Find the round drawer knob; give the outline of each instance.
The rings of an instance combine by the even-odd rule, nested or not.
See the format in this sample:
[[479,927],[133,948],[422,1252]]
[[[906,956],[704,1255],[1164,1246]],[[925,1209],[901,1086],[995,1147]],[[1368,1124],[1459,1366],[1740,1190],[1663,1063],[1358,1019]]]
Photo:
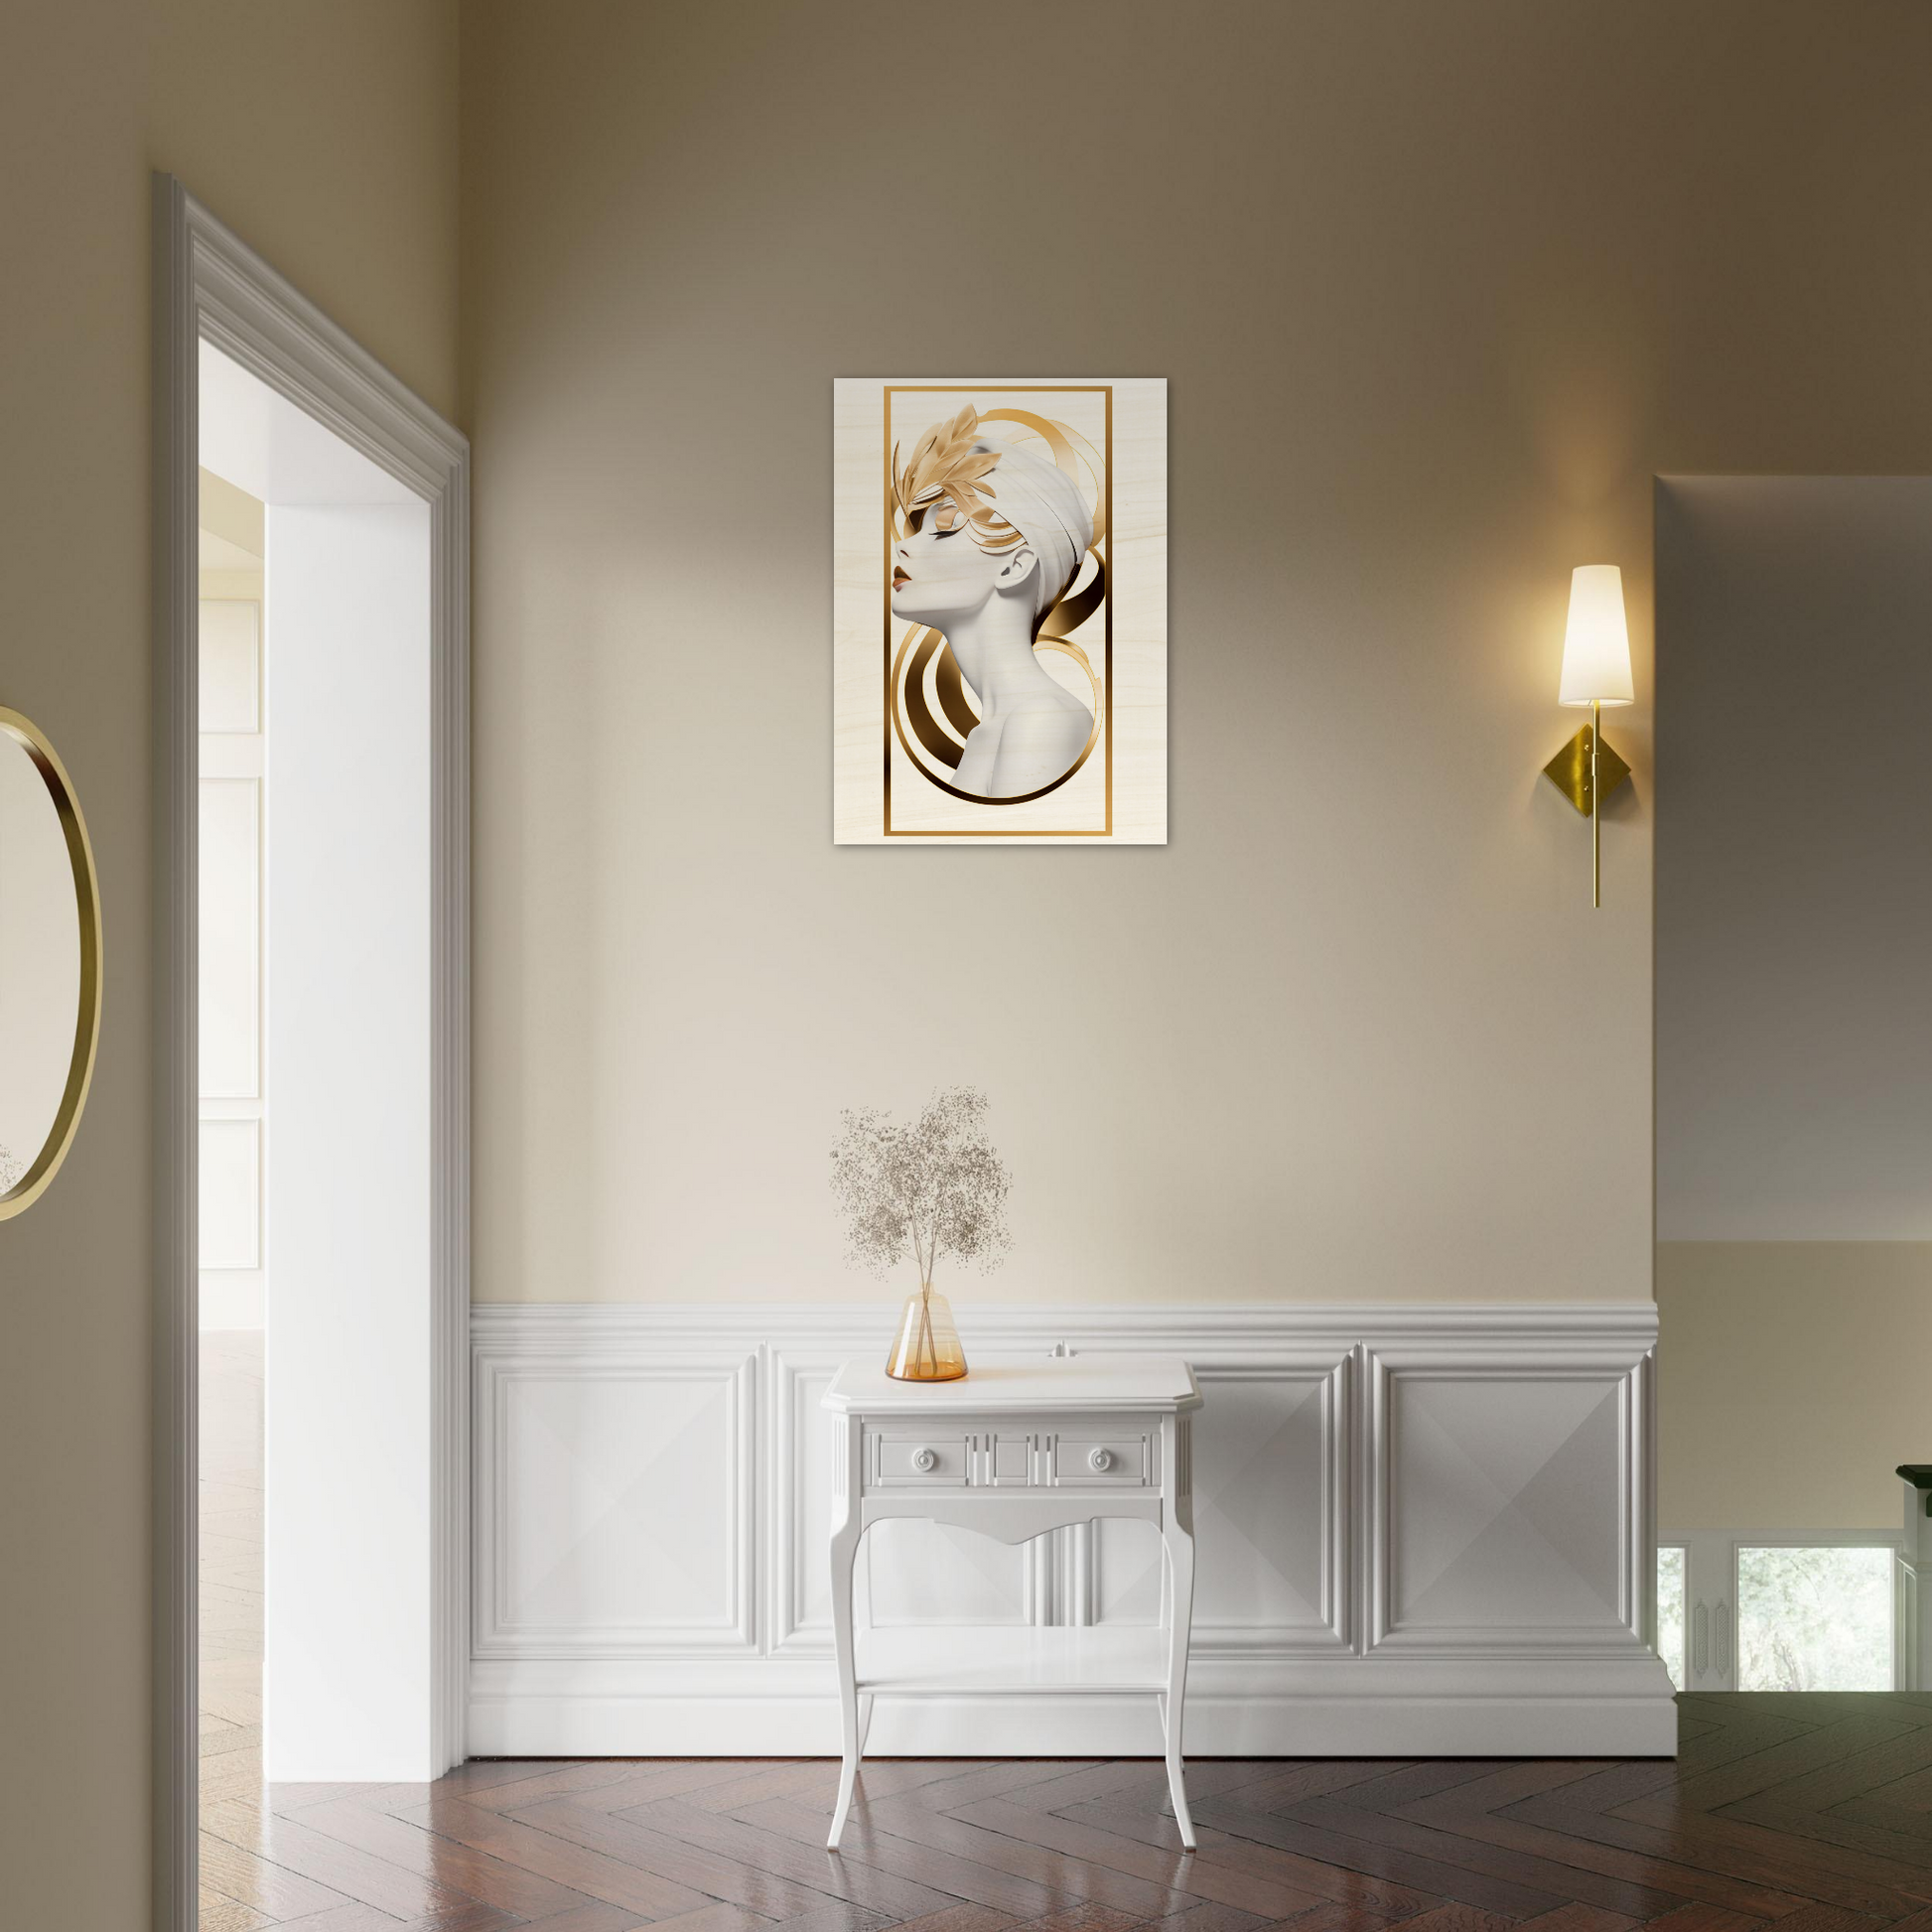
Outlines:
[[1104,1473],[1113,1465],[1114,1457],[1110,1450],[1101,1447],[1097,1447],[1090,1451],[1088,1459],[1090,1468],[1096,1472]]
[[930,1472],[936,1465],[938,1459],[933,1449],[924,1446],[914,1451],[910,1459],[913,1467],[920,1472]]

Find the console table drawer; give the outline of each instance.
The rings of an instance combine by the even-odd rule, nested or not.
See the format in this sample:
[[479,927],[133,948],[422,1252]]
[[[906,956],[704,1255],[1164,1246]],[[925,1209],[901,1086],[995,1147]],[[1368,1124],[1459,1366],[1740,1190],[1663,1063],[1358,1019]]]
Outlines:
[[883,1429],[866,1431],[864,1468],[867,1488],[955,1488],[968,1486],[973,1439],[967,1435],[905,1429]]
[[1091,1485],[1111,1487],[1154,1486],[1160,1481],[1153,1442],[1148,1436],[1093,1432],[1067,1433],[1055,1436],[1050,1460],[1051,1480],[1057,1487]]

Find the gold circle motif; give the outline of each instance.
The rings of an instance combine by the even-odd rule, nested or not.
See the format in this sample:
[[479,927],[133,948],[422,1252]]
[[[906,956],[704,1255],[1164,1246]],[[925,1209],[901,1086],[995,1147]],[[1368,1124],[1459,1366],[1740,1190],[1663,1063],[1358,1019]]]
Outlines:
[[[1044,786],[1024,794],[997,796],[973,793],[939,779],[914,750],[904,728],[909,714],[915,734],[933,758],[948,763],[938,746],[953,749],[932,718],[923,694],[923,671],[935,647],[944,647],[944,637],[934,628],[915,624],[909,627],[895,656],[893,668],[893,724],[901,746],[922,777],[937,788],[962,801],[1000,806],[1024,804],[1047,795],[1074,776],[1083,767],[1098,741],[1101,727],[1101,685],[1085,655],[1062,639],[1042,636],[1035,643],[1035,650],[1052,649],[1074,657],[1086,671],[1091,685],[1093,722],[1085,745],[1068,768]],[[929,640],[920,644],[909,675],[903,670],[908,649],[921,637]]]

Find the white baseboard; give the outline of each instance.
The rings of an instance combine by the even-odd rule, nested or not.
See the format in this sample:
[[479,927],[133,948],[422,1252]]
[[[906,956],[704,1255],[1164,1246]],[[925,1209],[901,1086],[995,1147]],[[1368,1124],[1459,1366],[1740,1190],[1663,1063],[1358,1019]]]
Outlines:
[[[1185,1744],[1194,1755],[1649,1755],[1675,1751],[1675,1712],[1665,1671],[1649,1648],[1653,1305],[999,1309],[964,1326],[969,1358],[1067,1346],[1179,1352],[1194,1364],[1207,1401],[1194,1432],[1199,1571]],[[839,1745],[826,1606],[823,1386],[847,1355],[875,1353],[888,1310],[526,1305],[475,1310],[477,1470],[470,1750],[478,1755],[831,1754]],[[898,1524],[863,1560],[864,1601],[877,1620],[942,1632],[942,1623],[1144,1622],[1152,1616],[1156,1557],[1123,1527],[1062,1533],[1018,1550],[960,1533]],[[881,1699],[870,1743],[876,1755],[1142,1754],[1158,1750],[1158,1724],[1145,1700]]]
[[[1676,1710],[1645,1669],[1596,1687],[1573,1665],[1540,1684],[1485,1671],[1456,1691],[1359,1681],[1386,1673],[1346,1668],[1326,1685],[1256,1692],[1244,1671],[1221,1665],[1191,1671],[1184,1745],[1192,1756],[1671,1756],[1676,1751]],[[774,1673],[757,1666],[739,1671],[737,1684],[692,1695],[685,1672],[646,1692],[619,1671],[601,1688],[594,1675],[568,1690],[546,1685],[530,1666],[480,1665],[471,1703],[471,1751],[481,1756],[836,1756],[840,1746],[833,1672],[824,1665],[783,1689],[761,1681]],[[1029,1697],[881,1702],[867,1746],[871,1756],[1158,1756],[1163,1746],[1151,1700]]]

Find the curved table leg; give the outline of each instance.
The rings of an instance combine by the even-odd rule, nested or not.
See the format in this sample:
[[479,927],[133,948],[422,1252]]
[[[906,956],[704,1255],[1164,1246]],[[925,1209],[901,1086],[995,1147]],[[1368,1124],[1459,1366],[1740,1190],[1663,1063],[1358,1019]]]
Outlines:
[[1195,1836],[1184,1788],[1182,1750],[1185,1682],[1191,1619],[1194,1558],[1191,1522],[1183,1519],[1184,1502],[1170,1510],[1163,1531],[1170,1578],[1170,1649],[1167,1691],[1160,1704],[1166,1738],[1166,1762],[1173,1806],[1183,1850],[1195,1850]]
[[826,1847],[837,1851],[848,1817],[873,1700],[865,1697],[863,1720],[857,1687],[853,1618],[853,1573],[862,1533],[859,1523],[850,1516],[834,1527],[830,1549],[834,1638],[839,1680],[843,1754],[837,1801]]

